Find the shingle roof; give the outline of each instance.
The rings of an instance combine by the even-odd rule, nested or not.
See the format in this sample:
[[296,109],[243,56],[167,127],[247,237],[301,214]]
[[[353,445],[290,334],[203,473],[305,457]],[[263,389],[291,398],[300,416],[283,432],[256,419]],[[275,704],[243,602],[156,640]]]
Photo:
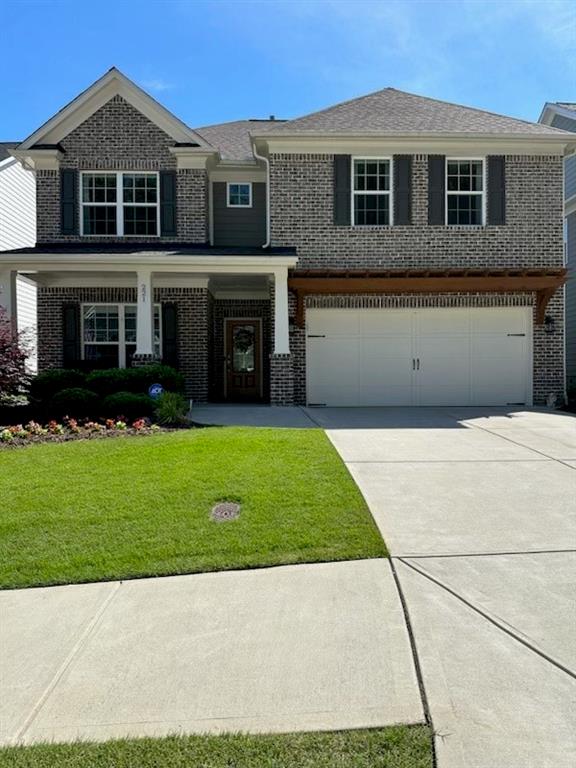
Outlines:
[[11,156],[9,150],[17,147],[20,142],[0,142],[0,161],[4,160]]
[[279,126],[283,121],[277,120],[254,120],[242,120],[212,125],[194,129],[204,139],[219,150],[224,160],[254,160],[251,147],[250,132],[260,133]]
[[381,90],[284,123],[274,129],[273,134],[312,134],[316,133],[337,134],[381,134],[385,135],[412,134],[517,134],[550,135],[564,132],[547,126],[416,95],[390,88]]

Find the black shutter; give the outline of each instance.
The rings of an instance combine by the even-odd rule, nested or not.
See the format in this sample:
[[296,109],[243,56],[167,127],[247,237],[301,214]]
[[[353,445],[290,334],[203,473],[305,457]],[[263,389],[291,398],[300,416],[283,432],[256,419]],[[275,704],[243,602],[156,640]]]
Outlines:
[[72,368],[76,366],[80,359],[80,308],[79,304],[64,304],[62,308],[62,327],[63,349],[63,368]]
[[350,225],[351,221],[351,155],[334,155],[334,225]]
[[489,156],[487,159],[487,223],[490,225],[505,225],[506,215],[505,171],[505,156]]
[[408,156],[398,155],[394,157],[394,225],[410,225],[412,222],[411,197],[412,177],[412,157]]
[[162,357],[164,364],[174,367],[178,367],[178,322],[177,307],[175,303],[162,303]]
[[441,155],[430,155],[428,159],[428,223],[431,225],[445,225],[445,156]]
[[176,227],[176,173],[173,171],[160,171],[160,208],[161,230],[160,234],[163,236],[176,236],[177,232]]
[[78,174],[76,170],[68,169],[63,169],[60,174],[61,182],[61,235],[74,235],[78,233],[77,206],[77,182]]

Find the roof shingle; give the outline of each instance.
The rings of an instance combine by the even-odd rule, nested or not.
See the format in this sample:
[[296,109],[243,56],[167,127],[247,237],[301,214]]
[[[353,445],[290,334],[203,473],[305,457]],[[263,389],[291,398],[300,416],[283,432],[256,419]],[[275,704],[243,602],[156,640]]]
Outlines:
[[547,126],[434,99],[416,95],[390,88],[381,90],[284,123],[274,128],[273,135],[292,134],[379,134],[383,135],[416,134],[467,134],[550,135],[564,132]]
[[277,120],[253,120],[241,120],[207,126],[195,129],[195,132],[220,151],[223,159],[228,160],[254,160],[249,133],[254,132],[258,133],[270,130],[272,127],[276,127],[284,121]]

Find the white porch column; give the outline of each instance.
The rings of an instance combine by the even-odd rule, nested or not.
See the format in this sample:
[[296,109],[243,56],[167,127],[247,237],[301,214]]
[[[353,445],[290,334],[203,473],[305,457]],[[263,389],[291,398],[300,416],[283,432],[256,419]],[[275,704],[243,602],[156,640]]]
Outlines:
[[152,273],[150,269],[142,269],[137,271],[137,313],[136,356],[153,356],[154,352],[154,303]]
[[288,269],[285,267],[274,269],[274,286],[275,290],[274,313],[274,354],[278,355],[283,354],[290,354],[289,337],[288,283]]
[[12,321],[14,332],[17,332],[17,307],[16,284],[17,271],[3,268],[0,272],[0,306],[6,311],[8,318]]

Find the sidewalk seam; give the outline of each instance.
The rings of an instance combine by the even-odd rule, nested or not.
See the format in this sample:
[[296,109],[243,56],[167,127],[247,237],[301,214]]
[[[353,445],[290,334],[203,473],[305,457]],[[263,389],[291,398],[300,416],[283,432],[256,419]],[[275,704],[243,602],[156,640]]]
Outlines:
[[475,605],[438,579],[427,573],[401,557],[396,558],[406,566],[433,583],[450,594],[490,623],[497,628],[570,677],[576,680],[576,673],[512,631],[496,620],[491,615]]
[[432,768],[437,768],[438,764],[437,759],[435,741],[435,731],[425,686],[422,670],[418,654],[416,642],[406,601],[394,563],[394,558],[391,556],[389,560],[392,574],[398,594],[403,613],[407,631],[421,700],[425,721],[431,730]]
[[114,586],[86,626],[47,686],[21,726],[10,740],[14,744],[18,744],[22,739],[34,721],[66,671],[70,666],[98,624],[104,613],[117,593],[123,582],[119,581]]

